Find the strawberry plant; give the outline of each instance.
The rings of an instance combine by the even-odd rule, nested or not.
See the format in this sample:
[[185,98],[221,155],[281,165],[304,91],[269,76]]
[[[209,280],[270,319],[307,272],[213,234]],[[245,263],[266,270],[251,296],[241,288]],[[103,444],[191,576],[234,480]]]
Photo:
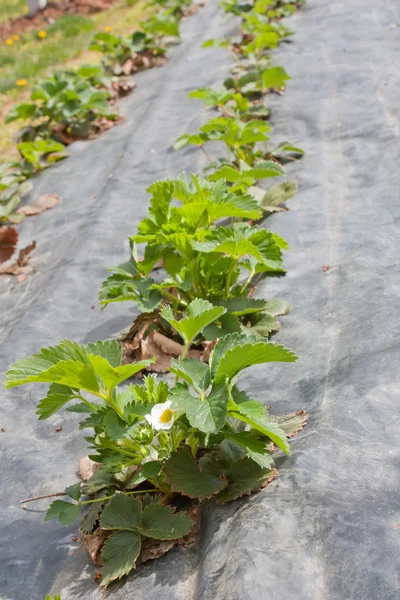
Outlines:
[[[243,370],[253,365],[274,362],[292,362],[297,359],[291,350],[256,338],[234,333],[221,338],[212,350],[209,365],[190,358],[174,360],[171,368],[176,378],[173,386],[146,375],[142,383],[120,388],[121,384],[150,363],[152,359],[121,366],[121,346],[115,341],[91,343],[85,346],[65,340],[56,346],[47,348],[12,365],[6,375],[5,384],[8,388],[33,382],[50,383],[46,396],[37,404],[38,419],[46,419],[62,408],[85,415],[80,427],[93,429],[93,434],[86,438],[90,446],[90,458],[100,466],[85,484],[78,482],[65,489],[66,500],[56,500],[50,505],[45,520],[58,519],[64,526],[79,520],[82,533],[102,539],[103,587],[129,573],[134,566],[146,544],[179,539],[189,534],[193,524],[190,518],[190,503],[208,498],[224,503],[261,488],[277,475],[274,465],[274,453],[276,449],[289,453],[288,439],[304,425],[305,415],[300,413],[278,417],[270,415],[264,405],[237,388],[237,380]],[[213,322],[221,312],[216,306],[204,312],[194,311],[191,317],[173,323],[189,343],[205,325]]]
[[[155,182],[148,190],[151,194],[149,214],[138,226],[138,233],[130,237],[131,253],[129,261],[114,268],[112,273],[101,286],[100,300],[103,305],[124,301],[133,301],[142,312],[149,313],[145,327],[142,322],[140,342],[135,356],[143,356],[143,343],[157,331],[162,337],[174,340],[182,351],[187,342],[176,323],[177,319],[186,318],[193,303],[201,300],[224,308],[214,324],[206,327],[194,345],[198,347],[204,342],[214,340],[229,332],[241,332],[248,335],[267,336],[281,326],[276,316],[287,313],[290,307],[282,300],[268,301],[252,298],[256,285],[265,277],[285,274],[281,252],[288,248],[286,241],[274,233],[242,221],[261,219],[265,210],[273,211],[282,200],[282,193],[275,189],[260,204],[253,195],[231,192],[224,181],[229,175],[228,166],[215,172],[222,178],[215,177],[216,181],[208,181],[195,176],[189,182],[182,176],[176,180]],[[276,163],[263,163],[259,170],[249,169],[247,179],[234,170],[241,184],[262,177],[280,175],[283,169]],[[143,259],[139,260],[137,247],[144,243]],[[161,260],[164,276],[158,271]],[[286,185],[286,199],[291,196]],[[226,226],[217,225],[222,218]],[[138,341],[136,327],[133,338]]]
[[142,31],[136,31],[127,36],[123,36],[104,32],[96,33],[88,49],[103,53],[102,63],[106,72],[116,76],[127,75],[144,69],[162,64],[164,56],[170,43],[169,38],[180,38],[178,17],[174,15],[172,10],[160,10],[158,14],[151,17],[146,21],[141,22]]
[[52,77],[41,80],[33,87],[30,98],[30,102],[24,102],[13,107],[6,117],[6,122],[17,120],[25,120],[31,123],[20,131],[20,138],[25,142],[48,137],[67,143],[75,138],[83,138],[99,129],[98,121],[103,118],[115,120],[118,116],[108,102],[111,97],[111,92],[106,89],[99,87],[98,73],[86,68],[79,71],[56,71]]

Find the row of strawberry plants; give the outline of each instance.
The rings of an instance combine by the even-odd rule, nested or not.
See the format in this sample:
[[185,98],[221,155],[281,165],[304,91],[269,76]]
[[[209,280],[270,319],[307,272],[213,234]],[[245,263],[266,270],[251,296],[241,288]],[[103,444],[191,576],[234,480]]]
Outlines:
[[36,83],[32,88],[29,99],[13,107],[6,116],[5,122],[23,121],[27,124],[17,133],[19,159],[0,164],[0,223],[18,223],[25,218],[23,213],[16,211],[22,196],[32,188],[27,179],[67,155],[66,146],[77,139],[83,139],[97,134],[111,126],[120,119],[117,103],[118,96],[124,95],[132,90],[135,84],[126,78],[137,71],[164,64],[166,53],[171,44],[180,38],[179,24],[182,17],[190,13],[188,0],[150,0],[148,4],[152,14],[139,24],[141,29],[123,37],[106,31],[95,34],[88,49],[102,53],[101,66],[83,65],[76,69],[60,70]]
[[[288,34],[278,19],[295,8],[295,3],[279,0],[256,0],[255,4],[224,3],[225,10],[243,15],[242,38],[229,44],[240,59],[234,68],[249,71],[254,88],[229,91],[227,84],[221,93],[208,89],[195,92],[205,98],[226,98],[211,103],[224,114],[195,136],[187,135],[177,143],[204,143],[213,139],[226,143],[228,156],[207,166],[214,170],[208,177],[180,175],[176,180],[154,182],[150,188],[149,216],[139,224],[138,231],[131,239],[131,260],[115,269],[99,291],[102,304],[133,300],[142,312],[125,338],[124,350],[118,341],[100,341],[83,346],[67,340],[13,364],[6,375],[6,388],[33,382],[50,383],[46,396],[40,401],[36,412],[42,420],[62,409],[85,415],[80,427],[92,430],[87,439],[95,467],[90,477],[65,489],[67,499],[52,502],[45,519],[57,519],[66,526],[74,522],[86,507],[79,526],[85,540],[97,550],[91,555],[103,565],[103,586],[129,573],[136,563],[160,555],[175,544],[190,544],[198,521],[198,502],[210,497],[222,504],[266,486],[277,475],[273,457],[278,450],[289,454],[288,439],[304,426],[306,417],[302,411],[279,417],[270,415],[266,407],[238,387],[238,377],[249,366],[274,362],[293,362],[297,358],[292,351],[267,339],[279,326],[276,317],[289,309],[285,301],[253,298],[258,283],[267,276],[285,274],[281,251],[288,248],[285,239],[261,226],[261,222],[295,192],[293,182],[282,183],[265,190],[257,185],[260,179],[285,175],[282,164],[295,149],[282,147],[283,153],[259,148],[266,140],[267,114],[263,98],[268,89],[282,89],[283,83],[260,88],[252,73],[255,68],[265,82],[275,68],[266,63],[271,48]],[[172,372],[176,379],[168,383],[153,374],[145,374],[141,383],[119,386],[137,373],[151,370]],[[258,29],[249,31],[248,24],[256,21]],[[137,245],[146,244],[140,259]],[[238,103],[246,113],[237,110]]]

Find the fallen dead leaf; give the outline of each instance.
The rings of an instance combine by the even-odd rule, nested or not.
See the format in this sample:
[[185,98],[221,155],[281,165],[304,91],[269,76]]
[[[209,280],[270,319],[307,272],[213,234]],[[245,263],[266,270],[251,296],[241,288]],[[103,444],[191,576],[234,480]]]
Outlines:
[[92,476],[99,467],[99,463],[92,461],[87,455],[79,460],[79,475],[81,479],[85,482]]
[[61,200],[61,196],[54,194],[45,194],[40,196],[36,203],[32,205],[27,205],[18,209],[17,212],[26,216],[31,216],[39,214],[49,209],[53,208],[59,204]]
[[12,256],[16,248],[18,240],[18,233],[14,226],[2,226],[0,229],[0,263],[8,261]]
[[[21,276],[18,278],[19,282],[26,280],[26,275],[32,272],[32,267],[28,263],[31,257],[30,256],[31,252],[36,248],[36,242],[34,241],[24,248],[20,250],[18,256],[15,261],[8,266],[4,265],[5,266],[0,267],[0,275],[10,275]],[[22,277],[23,274],[25,277]]]
[[123,74],[127,76],[132,72],[134,64],[134,61],[131,59],[133,58],[129,58],[124,64],[122,68],[122,70]]
[[101,557],[101,550],[103,545],[107,538],[111,535],[111,531],[106,531],[99,528],[90,534],[86,533],[82,533],[82,542],[90,557],[93,563],[97,566],[102,566],[103,564]]

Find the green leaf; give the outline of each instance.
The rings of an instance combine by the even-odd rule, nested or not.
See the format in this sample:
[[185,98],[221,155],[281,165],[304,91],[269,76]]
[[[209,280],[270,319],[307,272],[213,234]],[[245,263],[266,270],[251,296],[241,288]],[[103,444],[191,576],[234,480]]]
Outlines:
[[104,508],[101,518],[101,528],[108,530],[112,530],[119,529],[136,531],[140,524],[141,520],[141,503],[136,497],[128,496],[121,492],[116,492]]
[[47,393],[46,397],[40,400],[37,406],[36,414],[39,415],[39,421],[50,417],[63,407],[66,403],[75,398],[75,392],[70,387],[54,383],[51,384]]
[[267,305],[266,301],[262,299],[246,298],[233,298],[223,301],[222,304],[225,308],[226,307],[229,312],[236,316],[241,316],[256,313],[265,310]]
[[281,165],[274,161],[263,161],[256,163],[254,167],[242,171],[242,175],[246,177],[250,177],[255,180],[257,180],[272,177],[281,176],[285,174],[285,171]]
[[112,473],[106,472],[103,468],[99,468],[89,479],[82,487],[82,493],[86,495],[92,495],[101,490],[111,487],[116,487],[116,482]]
[[144,536],[155,539],[163,540],[178,539],[183,537],[188,534],[191,528],[191,521],[183,511],[173,515],[173,510],[168,506],[162,506],[159,504],[152,504],[146,507],[143,511],[141,523],[139,530]]
[[263,483],[275,475],[275,472],[269,469],[263,468],[258,464],[249,458],[245,457],[232,465],[226,473],[228,480],[228,484],[225,489],[217,494],[216,500],[221,503],[229,502],[243,495],[260,488]]
[[112,409],[106,411],[106,413],[103,419],[102,424],[103,425],[105,434],[112,440],[116,441],[121,439],[124,435],[126,431],[127,427],[127,423],[120,418],[116,412]]
[[277,299],[268,300],[266,303],[265,310],[270,314],[274,316],[284,315],[288,313],[291,307],[288,302],[282,299],[276,298]]
[[227,412],[226,406],[229,398],[227,386],[224,382],[212,389],[209,395],[203,398],[198,398],[190,395],[186,385],[177,383],[170,394],[170,399],[181,409],[185,412],[191,426],[205,433],[216,433],[223,427]]
[[279,320],[275,317],[268,313],[264,313],[259,320],[256,320],[254,324],[250,326],[243,326],[241,330],[247,334],[256,335],[262,337],[268,337],[271,332],[279,330],[281,326]]
[[87,353],[96,356],[100,356],[104,358],[112,367],[116,367],[120,365],[122,353],[122,344],[115,340],[99,341],[99,340],[94,343],[89,343],[86,347]]
[[210,374],[208,365],[199,361],[199,360],[192,358],[180,359],[179,360],[173,359],[171,365],[170,371],[185,381],[199,393],[206,390],[210,384]]
[[[84,533],[92,533],[95,528],[99,520],[103,507],[107,501],[106,500],[102,502],[97,502],[87,505],[87,510],[83,515],[80,521],[79,526],[79,530]],[[105,496],[109,495],[107,488],[95,494],[93,499],[99,499]],[[110,494],[113,493],[114,490],[110,490]]]
[[263,72],[262,77],[263,87],[267,89],[274,88],[272,89],[280,90],[286,85],[286,81],[291,79],[284,68],[280,66],[268,69]]
[[214,306],[209,302],[198,298],[191,302],[187,308],[185,317],[179,321],[175,319],[171,307],[165,305],[161,310],[161,316],[174,327],[184,340],[186,345],[189,345],[202,330],[205,327],[217,319],[227,311],[224,307]]
[[236,432],[230,431],[227,427],[222,432],[226,439],[240,446],[245,449],[247,455],[263,468],[271,469],[274,465],[274,461],[266,443],[259,439],[251,432]]
[[103,578],[101,584],[102,586],[106,586],[114,580],[119,579],[130,572],[134,566],[140,552],[141,546],[141,535],[136,531],[120,531],[111,535],[107,540],[102,550],[102,557],[104,565],[102,571]]
[[262,405],[256,401],[249,401],[237,405],[237,409],[229,410],[229,415],[248,424],[249,425],[271,439],[278,447],[286,453],[290,453],[290,447],[288,443],[286,434],[277,423],[268,416],[265,410],[262,414],[261,406]]
[[287,181],[270,188],[266,191],[264,195],[260,201],[260,205],[264,210],[268,211],[269,208],[273,209],[292,197],[293,197],[297,189],[297,185],[295,181]]
[[52,502],[47,512],[45,517],[45,521],[53,520],[54,519],[58,519],[61,524],[66,526],[71,524],[78,518],[81,508],[80,504],[75,504],[65,501],[61,500],[57,500]]
[[59,345],[46,348],[42,348],[40,353],[29,356],[13,364],[6,374],[5,381],[5,387],[11,387],[25,383],[25,379],[31,376],[35,376],[47,370],[60,361],[65,361],[72,360],[88,364],[87,354],[85,349],[77,343],[67,340],[62,340]]
[[230,334],[217,342],[210,359],[212,373],[216,382],[227,379],[231,380],[242,370],[252,365],[270,362],[293,362],[298,359],[292,351],[281,346],[269,342],[257,341],[240,334]]
[[293,436],[304,427],[308,419],[308,415],[302,410],[297,412],[277,417],[271,415],[271,419],[275,420],[279,426],[285,433],[288,438]]
[[77,482],[77,483],[66,488],[65,493],[72,499],[78,502],[80,500],[81,496],[81,482]]
[[140,371],[155,361],[155,358],[121,366],[112,367],[104,357],[100,356],[89,355],[89,360],[96,374],[101,378],[108,390],[112,389],[127,379]]
[[226,480],[224,476],[216,476],[212,474],[200,471],[199,466],[188,449],[182,448],[172,454],[170,458],[165,462],[163,470],[167,480],[175,491],[181,492],[183,494],[190,497],[206,498],[211,497],[226,486]]

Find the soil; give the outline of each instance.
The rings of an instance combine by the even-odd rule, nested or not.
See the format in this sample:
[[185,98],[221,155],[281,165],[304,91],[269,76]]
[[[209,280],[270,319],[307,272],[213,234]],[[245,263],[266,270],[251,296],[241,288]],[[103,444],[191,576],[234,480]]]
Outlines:
[[45,27],[53,22],[58,18],[66,14],[91,14],[109,9],[112,5],[114,0],[62,0],[59,2],[49,2],[45,8],[33,16],[25,15],[9,21],[0,24],[0,40],[6,39],[14,35],[19,35]]

